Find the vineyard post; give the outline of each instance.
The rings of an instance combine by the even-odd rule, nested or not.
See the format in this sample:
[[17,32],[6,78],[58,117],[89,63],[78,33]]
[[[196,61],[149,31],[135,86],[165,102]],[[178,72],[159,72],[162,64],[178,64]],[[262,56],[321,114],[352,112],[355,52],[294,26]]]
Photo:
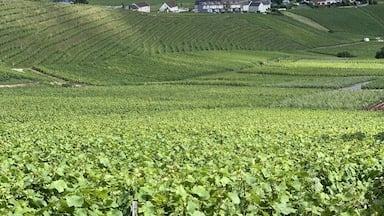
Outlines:
[[132,203],[132,216],[138,216],[138,205],[136,200],[135,199]]
[[315,178],[315,192],[318,193],[319,193],[319,180],[316,176]]

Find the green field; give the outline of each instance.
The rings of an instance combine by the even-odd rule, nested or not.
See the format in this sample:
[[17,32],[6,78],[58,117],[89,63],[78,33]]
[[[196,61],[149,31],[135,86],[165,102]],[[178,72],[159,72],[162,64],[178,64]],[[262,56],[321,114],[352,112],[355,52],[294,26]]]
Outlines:
[[[132,202],[137,201],[140,215],[384,215],[383,147],[384,141],[383,112],[367,111],[367,107],[384,99],[384,61],[373,57],[384,44],[374,41],[362,43],[364,37],[376,38],[384,36],[383,4],[361,8],[299,8],[289,11],[300,16],[249,14],[142,14],[126,11],[107,9],[99,5],[114,5],[120,2],[91,0],[89,5],[64,5],[38,1],[0,0],[0,215],[132,215]],[[337,58],[336,53],[346,51],[356,56],[352,58]],[[307,19],[298,21],[302,15]]]

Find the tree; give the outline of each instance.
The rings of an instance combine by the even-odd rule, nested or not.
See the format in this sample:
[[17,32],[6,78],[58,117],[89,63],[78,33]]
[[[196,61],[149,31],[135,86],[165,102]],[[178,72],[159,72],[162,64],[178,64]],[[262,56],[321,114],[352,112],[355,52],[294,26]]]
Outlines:
[[376,54],[375,58],[380,59],[384,58],[384,46],[383,48],[382,46],[381,51],[376,52]]
[[283,0],[271,0],[271,3],[278,5],[281,5],[283,2]]
[[344,52],[340,52],[336,54],[338,58],[339,57],[347,58],[356,57],[354,55],[347,51],[342,51]]
[[73,0],[73,3],[76,4],[88,4],[88,0]]

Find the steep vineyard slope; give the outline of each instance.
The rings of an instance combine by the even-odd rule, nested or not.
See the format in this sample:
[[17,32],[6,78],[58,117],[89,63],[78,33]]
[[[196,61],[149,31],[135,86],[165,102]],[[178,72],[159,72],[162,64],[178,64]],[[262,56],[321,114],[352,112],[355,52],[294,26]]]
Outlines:
[[365,35],[366,37],[383,36],[384,32],[384,19],[382,15],[384,10],[384,5],[375,5],[373,6],[362,7],[354,8],[321,8],[317,9],[307,8],[301,8],[290,11],[292,12],[308,18],[331,30],[335,34],[339,34],[343,35],[352,39],[362,39]]
[[[141,14],[127,11],[113,10],[95,6],[64,5],[49,3],[14,0],[0,0],[0,62],[16,67],[29,67],[36,66],[56,75],[89,83],[105,84],[109,82],[114,83],[124,80],[128,82],[145,81],[155,81],[181,79],[189,72],[176,72],[174,77],[165,74],[170,72],[169,68],[175,64],[167,61],[169,54],[176,55],[178,60],[193,59],[197,62],[202,58],[187,54],[199,51],[233,51],[237,50],[260,51],[292,51],[337,44],[341,42],[351,42],[350,38],[341,38],[283,16],[248,14],[178,14],[174,15],[166,14]],[[203,68],[195,72],[200,74],[217,68]]]

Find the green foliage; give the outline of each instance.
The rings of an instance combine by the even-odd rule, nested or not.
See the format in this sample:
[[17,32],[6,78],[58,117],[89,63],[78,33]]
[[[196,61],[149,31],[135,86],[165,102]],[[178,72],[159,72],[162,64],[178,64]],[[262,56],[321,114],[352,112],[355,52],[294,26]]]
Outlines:
[[310,8],[298,8],[290,12],[292,12],[311,19],[316,21],[321,25],[333,31],[333,35],[336,37],[337,35],[350,38],[356,40],[354,41],[359,41],[363,38],[369,36],[379,36],[383,34],[384,28],[384,20],[382,14],[384,7],[384,5],[379,5],[372,7],[368,7],[350,8],[346,10],[342,10],[339,8],[324,8],[315,10]]
[[[360,37],[357,31],[329,34],[282,16],[271,16],[243,14],[220,15],[194,14],[141,14],[82,5],[60,5],[28,1],[6,0],[0,4],[0,52],[0,83],[32,82],[42,84],[25,88],[0,89],[0,215],[130,215],[132,201],[137,199],[140,215],[376,215],[383,215],[382,199],[383,141],[382,114],[351,110],[362,109],[384,97],[384,91],[346,91],[339,88],[371,80],[378,84],[384,75],[382,60],[349,60],[324,57],[299,50],[327,46],[350,41],[349,35]],[[90,84],[83,88],[64,88],[49,84],[59,79]],[[376,9],[361,9],[372,16],[381,15]],[[291,53],[258,51],[254,50],[277,50]],[[37,74],[31,70],[32,66],[45,74]],[[7,65],[24,68],[22,73]],[[370,32],[383,32],[379,28]],[[362,20],[372,22],[371,17]]]
[[[255,62],[250,68],[199,75],[183,80],[142,85],[89,87],[79,89],[38,86],[22,89],[1,89],[0,94],[0,149],[1,168],[0,177],[0,214],[69,214],[128,215],[132,200],[138,200],[140,214],[152,215],[273,214],[335,214],[356,211],[360,214],[383,212],[378,201],[383,199],[380,189],[382,163],[380,115],[362,112],[265,109],[259,107],[285,107],[337,109],[353,109],[362,108],[384,97],[383,91],[355,91],[327,90],[371,79],[382,74],[380,62],[333,60],[321,61],[317,59],[298,61],[299,56],[276,53],[266,53],[256,59],[249,57],[249,53],[238,52],[236,58],[232,56],[232,62]],[[193,53],[200,62],[208,53]],[[227,55],[217,51],[216,58],[225,59]],[[362,71],[367,76],[354,76]]]
[[347,90],[335,90],[331,91],[324,91],[313,94],[303,95],[299,97],[291,98],[287,98],[286,100],[275,103],[273,106],[280,107],[296,107],[316,109],[343,109],[347,110],[354,109],[364,109],[370,105],[379,101],[384,96],[381,91],[377,92],[371,91]]
[[349,52],[348,51],[344,51],[343,52],[339,52],[335,55],[338,57],[345,58],[357,57],[355,56]]
[[377,52],[376,53],[375,58],[380,59],[384,58],[384,47],[380,49],[382,50]]
[[382,47],[382,44],[379,42],[371,41],[370,43],[356,42],[356,43],[341,45],[342,46],[337,46],[321,47],[310,50],[316,53],[329,55],[331,56],[340,51],[340,47],[341,47],[347,52],[352,53],[358,58],[369,59],[373,59],[373,55],[376,51]]
[[87,4],[90,3],[86,0],[73,0],[73,3],[76,4]]
[[383,78],[379,78],[375,80],[374,80],[363,87],[366,89],[383,89],[384,87],[384,80]]
[[[67,79],[100,85],[108,84],[108,77],[114,80],[112,84],[129,84],[133,82],[170,80],[170,73],[179,72],[177,79],[184,78],[187,70],[198,73],[211,72],[222,68],[193,66],[201,59],[194,59],[195,52],[204,51],[267,50],[275,50],[284,51],[304,49],[337,44],[343,42],[352,42],[351,38],[332,35],[296,21],[282,16],[266,16],[255,14],[228,14],[221,16],[206,14],[142,14],[119,10],[110,10],[105,8],[86,5],[65,5],[13,0],[6,0],[0,7],[2,18],[0,41],[1,61],[22,68],[36,66],[56,75]],[[237,69],[239,64],[232,67],[232,63],[227,63],[225,69]],[[188,62],[188,58],[192,58],[196,62]],[[213,55],[207,53],[205,57]],[[184,67],[184,63],[191,67]]]
[[[137,198],[140,213],[145,215],[164,214],[174,215],[251,214],[334,214],[355,211],[361,214],[382,213],[377,200],[383,199],[380,187],[383,151],[381,147],[382,141],[376,137],[380,132],[380,117],[373,113],[355,112],[266,109],[211,109],[179,110],[163,112],[118,114],[113,112],[103,115],[79,114],[73,115],[62,107],[70,101],[69,97],[55,105],[41,104],[37,100],[25,108],[51,106],[44,109],[42,118],[24,118],[21,105],[17,111],[1,108],[0,114],[14,116],[15,120],[5,119],[1,124],[1,182],[0,213],[5,214],[76,214],[123,215],[129,214],[131,202]],[[81,101],[84,110],[92,106],[92,102]],[[2,98],[2,104],[10,100]],[[318,184],[313,183],[317,177]]]

